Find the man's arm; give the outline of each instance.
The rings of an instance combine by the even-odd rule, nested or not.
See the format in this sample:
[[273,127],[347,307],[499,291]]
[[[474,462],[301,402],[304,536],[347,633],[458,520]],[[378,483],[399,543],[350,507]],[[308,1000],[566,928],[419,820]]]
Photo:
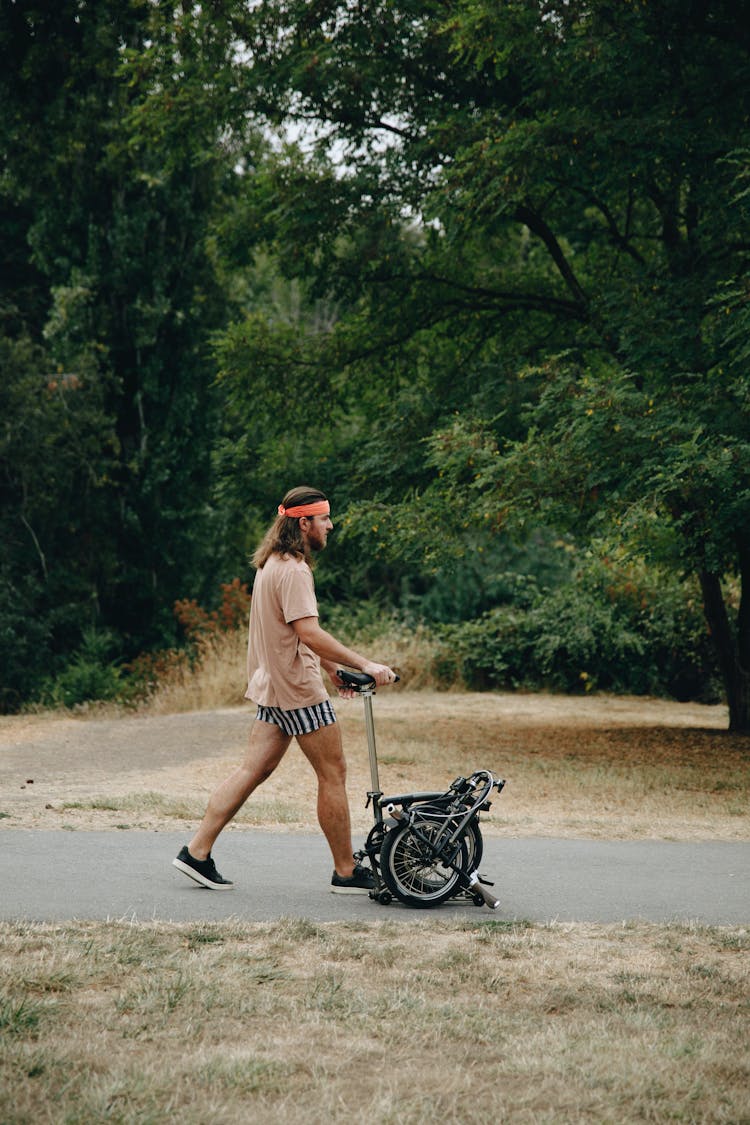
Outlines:
[[370,661],[364,656],[345,646],[321,627],[317,617],[306,617],[295,620],[291,624],[298,638],[318,656],[326,670],[340,687],[336,675],[336,665],[343,664],[359,670],[372,677],[379,686],[394,682],[397,677],[393,670],[387,666]]

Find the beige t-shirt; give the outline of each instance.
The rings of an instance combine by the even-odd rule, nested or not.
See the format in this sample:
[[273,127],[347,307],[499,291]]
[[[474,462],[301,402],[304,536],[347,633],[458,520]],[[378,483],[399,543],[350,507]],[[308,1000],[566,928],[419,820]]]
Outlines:
[[319,658],[297,636],[290,622],[306,617],[318,617],[318,611],[312,572],[306,561],[273,553],[261,569],[257,571],[252,592],[247,663],[248,687],[245,696],[259,704],[289,710],[321,703],[328,697],[322,677]]

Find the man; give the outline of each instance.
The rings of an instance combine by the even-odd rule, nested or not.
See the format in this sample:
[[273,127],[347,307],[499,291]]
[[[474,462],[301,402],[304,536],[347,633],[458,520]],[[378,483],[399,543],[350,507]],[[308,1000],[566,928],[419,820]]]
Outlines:
[[320,627],[312,570],[313,553],[324,549],[332,526],[328,499],[319,491],[302,485],[288,492],[278,510],[278,516],[252,558],[256,571],[251,606],[248,649],[248,688],[245,696],[259,704],[244,762],[214,791],[197,832],[172,864],[204,887],[229,890],[234,884],[219,874],[210,853],[219,834],[253,792],[277,767],[294,738],[316,772],[318,784],[317,816],[332,853],[334,867],[330,889],[337,893],[367,893],[373,885],[372,872],[354,862],[349,808],[345,785],[346,770],[339,727],[320,672],[323,667],[343,697],[352,696],[337,676],[337,665],[347,665],[370,675],[379,686],[395,681],[397,675],[387,666],[373,662],[339,642]]

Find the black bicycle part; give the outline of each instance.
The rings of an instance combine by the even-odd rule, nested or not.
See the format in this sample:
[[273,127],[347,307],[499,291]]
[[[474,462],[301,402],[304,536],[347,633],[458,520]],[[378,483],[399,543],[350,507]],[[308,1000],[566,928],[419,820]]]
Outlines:
[[476,885],[481,881],[477,870],[483,854],[483,842],[478,822],[479,812],[490,808],[489,796],[495,786],[499,793],[504,784],[488,770],[478,770],[468,778],[460,777],[443,793],[413,793],[384,798],[379,782],[371,697],[375,694],[376,680],[367,673],[336,669],[340,683],[363,696],[372,787],[367,793],[367,805],[372,804],[375,823],[358,858],[369,858],[375,884],[370,892],[370,899],[386,904],[395,896],[406,905],[419,908],[435,906],[456,895],[464,895],[479,905],[480,901],[494,908],[498,902]]
[[[337,669],[337,674],[340,680],[348,687],[357,692],[374,690],[376,686],[374,678],[365,673],[357,672],[353,672],[341,669]],[[393,682],[399,682],[400,678],[397,674]]]
[[474,868],[469,868],[469,849],[466,834],[451,844],[445,841],[445,817],[426,813],[386,831],[380,858],[380,867],[383,880],[390,891],[403,903],[412,907],[425,908],[436,906],[463,890],[464,881],[461,877]]

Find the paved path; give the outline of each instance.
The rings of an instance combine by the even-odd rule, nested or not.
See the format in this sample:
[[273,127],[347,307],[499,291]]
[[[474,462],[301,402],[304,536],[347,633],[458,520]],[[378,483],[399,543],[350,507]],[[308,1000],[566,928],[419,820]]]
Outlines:
[[706,924],[746,925],[750,920],[750,843],[601,842],[585,840],[486,838],[482,873],[493,879],[501,905],[497,913],[455,899],[433,911],[413,911],[396,903],[386,907],[374,903],[366,896],[342,896],[329,893],[330,857],[322,835],[277,834],[228,830],[215,853],[220,871],[237,882],[230,892],[212,892],[200,888],[170,866],[185,837],[173,832],[111,831],[61,831],[0,829],[0,920],[64,921],[74,919],[108,919],[193,921],[231,919],[262,922],[290,915],[316,921],[363,920],[524,919],[542,923],[555,920],[603,923],[635,919],[657,922],[694,921]]

